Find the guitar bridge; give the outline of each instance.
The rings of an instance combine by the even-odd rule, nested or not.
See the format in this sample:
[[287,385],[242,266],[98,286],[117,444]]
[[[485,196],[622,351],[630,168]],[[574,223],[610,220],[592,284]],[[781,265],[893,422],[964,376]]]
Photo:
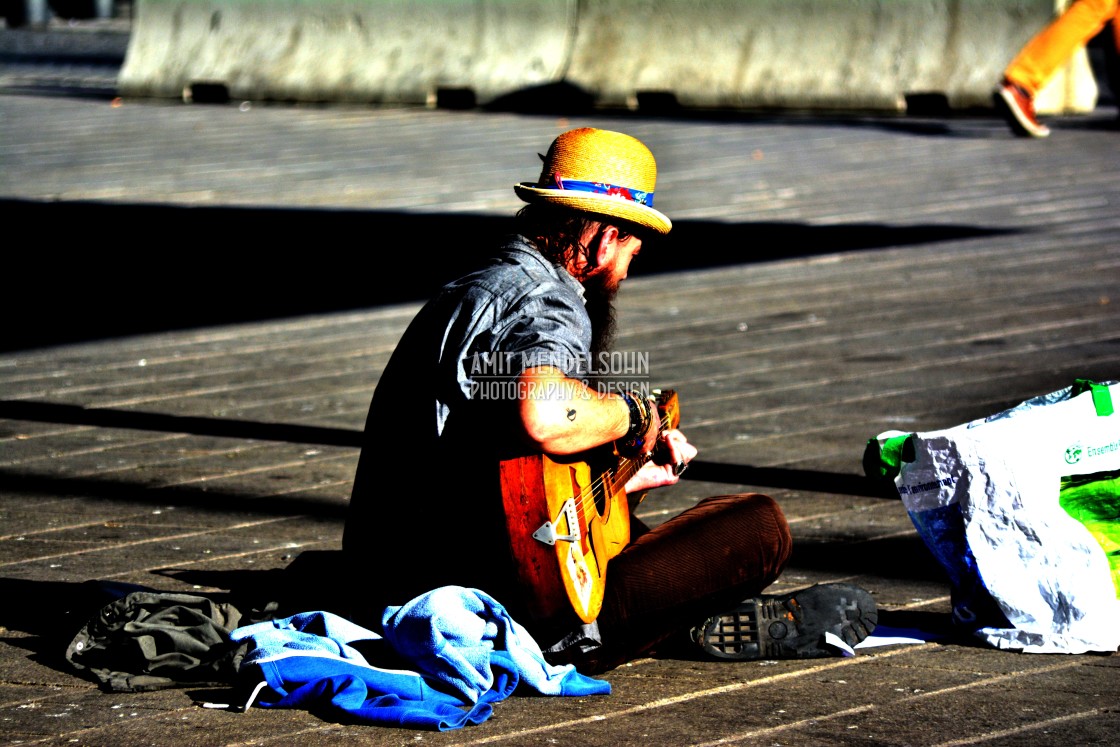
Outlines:
[[[578,542],[581,538],[577,512],[574,499],[569,498],[563,505],[555,523],[551,521],[547,521],[532,534],[533,538],[550,546],[555,545],[557,541]],[[566,534],[559,534],[556,529],[562,515],[565,520],[570,533]]]

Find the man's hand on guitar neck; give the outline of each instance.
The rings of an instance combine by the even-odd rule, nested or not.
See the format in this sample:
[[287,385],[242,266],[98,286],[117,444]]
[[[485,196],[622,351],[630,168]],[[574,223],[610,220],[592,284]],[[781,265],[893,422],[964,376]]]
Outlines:
[[690,443],[681,431],[673,429],[662,434],[657,444],[652,460],[646,463],[626,484],[625,489],[628,494],[675,484],[680,480],[679,475],[697,453],[697,448]]

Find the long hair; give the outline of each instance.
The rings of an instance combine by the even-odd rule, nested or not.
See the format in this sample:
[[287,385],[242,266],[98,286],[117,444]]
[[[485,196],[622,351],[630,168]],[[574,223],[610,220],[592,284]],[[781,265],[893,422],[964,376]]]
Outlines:
[[582,252],[587,249],[580,242],[588,228],[599,222],[593,215],[541,202],[527,204],[516,213],[517,225],[517,232],[529,239],[546,259],[560,266],[566,266]]
[[616,217],[579,211],[543,202],[525,204],[516,214],[516,231],[530,240],[545,258],[559,265],[564,265],[589,248],[581,243],[583,235],[593,226],[614,225],[625,236],[631,235],[639,237],[645,246],[652,244],[657,238],[655,233],[641,226]]
[[[589,229],[609,224],[617,226],[624,232],[637,233],[637,227],[615,218],[576,211],[544,203],[529,203],[517,213],[518,233],[530,240],[545,258],[560,266],[565,266],[578,255],[589,250],[581,241]],[[616,320],[614,302],[617,286],[607,286],[602,282],[604,275],[581,278],[585,291],[585,303],[592,326],[591,354],[595,355],[609,350],[613,344]]]

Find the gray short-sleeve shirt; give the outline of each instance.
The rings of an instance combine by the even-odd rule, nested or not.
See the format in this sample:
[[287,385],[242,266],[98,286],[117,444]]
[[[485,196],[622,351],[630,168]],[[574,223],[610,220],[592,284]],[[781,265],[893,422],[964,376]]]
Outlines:
[[[376,387],[368,415],[342,545],[353,560],[376,571],[376,581],[367,592],[402,603],[416,593],[447,584],[474,586],[496,594],[508,605],[508,561],[501,531],[503,524],[498,461],[526,445],[514,401],[487,388],[514,381],[525,368],[550,364],[570,375],[576,374],[591,345],[591,326],[584,303],[582,286],[564,269],[549,262],[526,239],[515,236],[487,266],[445,286],[416,316],[399,342]],[[439,548],[458,562],[432,562],[431,548]]]

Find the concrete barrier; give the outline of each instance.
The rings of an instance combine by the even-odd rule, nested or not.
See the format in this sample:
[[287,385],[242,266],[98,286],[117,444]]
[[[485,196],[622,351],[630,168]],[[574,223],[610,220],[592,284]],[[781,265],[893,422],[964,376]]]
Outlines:
[[191,98],[196,87],[224,86],[231,98],[313,101],[432,103],[438,91],[470,91],[480,103],[515,90],[550,82],[561,76],[569,53],[577,0],[538,2],[531,0],[363,0],[200,0],[135,0],[133,33],[118,84],[124,95]]
[[[120,78],[121,92],[129,96],[194,97],[202,88],[224,90],[231,98],[433,104],[456,91],[466,103],[483,105],[525,89],[561,82],[577,86],[603,106],[638,106],[644,97],[669,99],[686,108],[749,109],[757,108],[903,110],[914,96],[939,96],[952,108],[985,107],[1004,67],[1022,45],[1057,12],[1053,0],[350,0],[135,0],[132,38]],[[1038,98],[1039,111],[1050,114],[1089,111],[1096,105],[1097,88],[1083,50]]]

